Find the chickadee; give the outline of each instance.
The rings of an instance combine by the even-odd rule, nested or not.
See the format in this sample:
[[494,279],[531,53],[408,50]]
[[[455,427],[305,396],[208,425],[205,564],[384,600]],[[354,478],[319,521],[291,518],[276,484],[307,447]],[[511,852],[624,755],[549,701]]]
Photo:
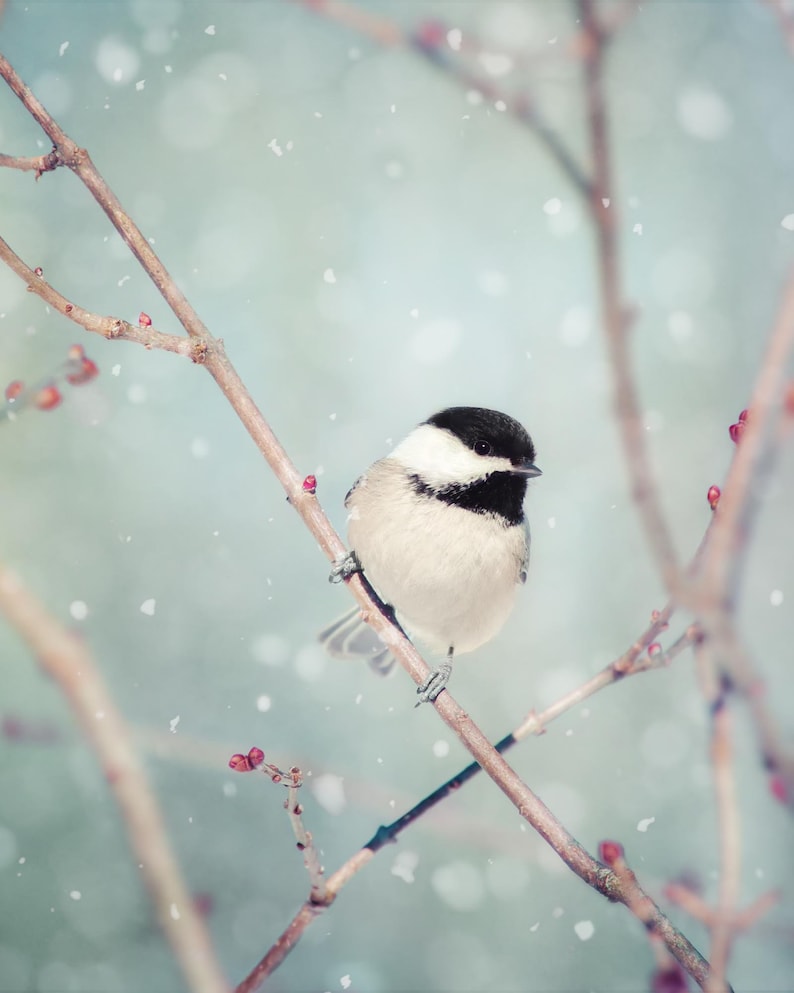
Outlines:
[[[528,479],[542,474],[535,464],[535,449],[529,434],[516,420],[501,412],[475,407],[452,407],[437,413],[414,429],[388,456],[374,463],[356,482],[344,500],[349,513],[348,537],[353,551],[335,567],[330,578],[337,581],[361,569],[387,605],[391,606],[400,625],[435,653],[446,653],[446,658],[417,690],[419,703],[433,701],[447,685],[454,655],[475,650],[500,631],[513,606],[517,584],[526,582],[530,537],[523,507]],[[377,671],[387,673],[396,660],[355,608],[319,635],[330,656],[341,658],[367,658]]]

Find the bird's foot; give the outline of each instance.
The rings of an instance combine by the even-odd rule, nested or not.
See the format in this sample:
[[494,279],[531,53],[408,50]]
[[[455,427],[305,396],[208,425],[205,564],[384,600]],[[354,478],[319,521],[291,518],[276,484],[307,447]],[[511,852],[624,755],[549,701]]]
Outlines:
[[357,556],[355,551],[350,551],[345,556],[338,559],[333,564],[329,577],[329,582],[335,584],[345,581],[351,577],[355,573],[363,571],[362,566]]
[[423,703],[433,702],[446,687],[449,681],[452,669],[452,663],[451,659],[447,659],[436,668],[432,670],[425,681],[417,687],[418,700],[414,707],[417,707]]

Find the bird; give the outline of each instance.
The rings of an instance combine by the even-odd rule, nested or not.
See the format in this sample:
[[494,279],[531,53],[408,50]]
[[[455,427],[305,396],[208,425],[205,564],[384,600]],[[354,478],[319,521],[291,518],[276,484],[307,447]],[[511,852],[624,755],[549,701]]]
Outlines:
[[[349,554],[335,563],[329,580],[338,582],[361,570],[405,633],[444,658],[417,689],[418,704],[434,701],[449,683],[454,657],[477,649],[497,635],[513,609],[517,588],[526,581],[531,537],[523,508],[529,480],[540,475],[534,443],[523,425],[505,413],[482,407],[456,406],[443,409],[417,426],[385,457],[377,461],[357,479],[347,495]],[[346,659],[366,658],[377,672],[388,673],[396,660],[356,607],[321,632],[318,638],[332,657]]]

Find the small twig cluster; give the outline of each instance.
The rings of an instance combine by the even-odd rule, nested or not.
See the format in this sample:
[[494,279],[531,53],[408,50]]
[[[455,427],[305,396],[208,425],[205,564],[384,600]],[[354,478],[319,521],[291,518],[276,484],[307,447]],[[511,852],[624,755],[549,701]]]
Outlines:
[[229,761],[229,767],[238,772],[260,771],[269,777],[273,783],[280,783],[288,789],[288,796],[284,803],[296,840],[297,849],[303,853],[304,864],[310,879],[311,886],[309,899],[312,904],[325,905],[330,902],[322,866],[310,832],[305,827],[302,820],[303,808],[298,799],[298,791],[303,784],[301,770],[297,767],[291,767],[288,772],[282,772],[277,766],[265,762],[265,753],[257,747],[252,747],[247,754],[236,753]]

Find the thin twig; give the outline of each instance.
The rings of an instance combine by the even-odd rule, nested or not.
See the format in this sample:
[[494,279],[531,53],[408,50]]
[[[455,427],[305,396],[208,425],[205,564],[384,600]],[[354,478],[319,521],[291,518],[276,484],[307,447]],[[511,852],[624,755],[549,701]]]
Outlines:
[[211,337],[205,325],[163,265],[147,240],[122,207],[118,199],[99,173],[86,150],[80,147],[63,131],[4,56],[0,52],[0,74],[49,138],[60,161],[80,178],[160,292],[189,335]]
[[[713,928],[717,912],[696,892],[688,885],[677,882],[666,884],[663,893],[664,897],[670,902],[684,910],[688,915],[709,929]],[[781,890],[770,890],[763,893],[745,908],[735,913],[732,919],[732,928],[735,933],[747,931],[756,925],[761,918],[780,902],[782,895]]]
[[235,989],[235,993],[253,993],[260,988],[265,979],[277,969],[299,941],[308,926],[328,908],[344,885],[374,857],[374,853],[367,849],[361,849],[345,862],[343,866],[329,877],[326,884],[326,898],[324,904],[314,904],[309,901],[304,903],[279,938],[246,978],[240,982]]
[[60,160],[57,152],[54,148],[49,153],[39,156],[22,156],[18,157],[0,153],[0,167],[9,168],[24,171],[34,171],[38,180],[43,173],[54,170],[64,164]]
[[228,988],[215,955],[209,933],[183,880],[156,800],[131,741],[131,734],[113,700],[89,651],[83,641],[54,619],[13,573],[0,564],[0,606],[7,619],[36,656],[45,672],[57,682],[94,751],[120,809],[130,845],[137,859],[160,925],[182,970],[189,989],[195,993],[224,993]]
[[477,90],[490,100],[503,102],[505,113],[514,117],[533,131],[575,189],[585,197],[589,195],[590,183],[585,173],[559,134],[546,122],[533,102],[526,96],[513,97],[500,91],[493,83],[474,76],[448,57],[446,33],[437,22],[431,21],[413,33],[406,32],[396,23],[383,16],[342,0],[290,0],[308,11],[334,21],[384,47],[403,46],[422,56],[436,69],[456,80],[467,89]]
[[164,333],[153,328],[133,325],[121,319],[97,315],[70,301],[56,290],[40,275],[23,262],[0,236],[0,257],[28,286],[29,290],[40,297],[55,310],[87,331],[98,334],[107,339],[118,339],[138,343],[149,349],[160,349],[180,354],[198,362],[203,361],[203,349],[200,342],[195,342],[182,336]]
[[285,780],[289,794],[284,805],[294,833],[298,849],[302,852],[305,866],[310,880],[310,892],[309,901],[313,904],[321,904],[326,902],[327,885],[323,875],[324,871],[311,834],[305,827],[302,820],[303,808],[298,799],[298,791],[302,784],[300,769],[292,766]]

